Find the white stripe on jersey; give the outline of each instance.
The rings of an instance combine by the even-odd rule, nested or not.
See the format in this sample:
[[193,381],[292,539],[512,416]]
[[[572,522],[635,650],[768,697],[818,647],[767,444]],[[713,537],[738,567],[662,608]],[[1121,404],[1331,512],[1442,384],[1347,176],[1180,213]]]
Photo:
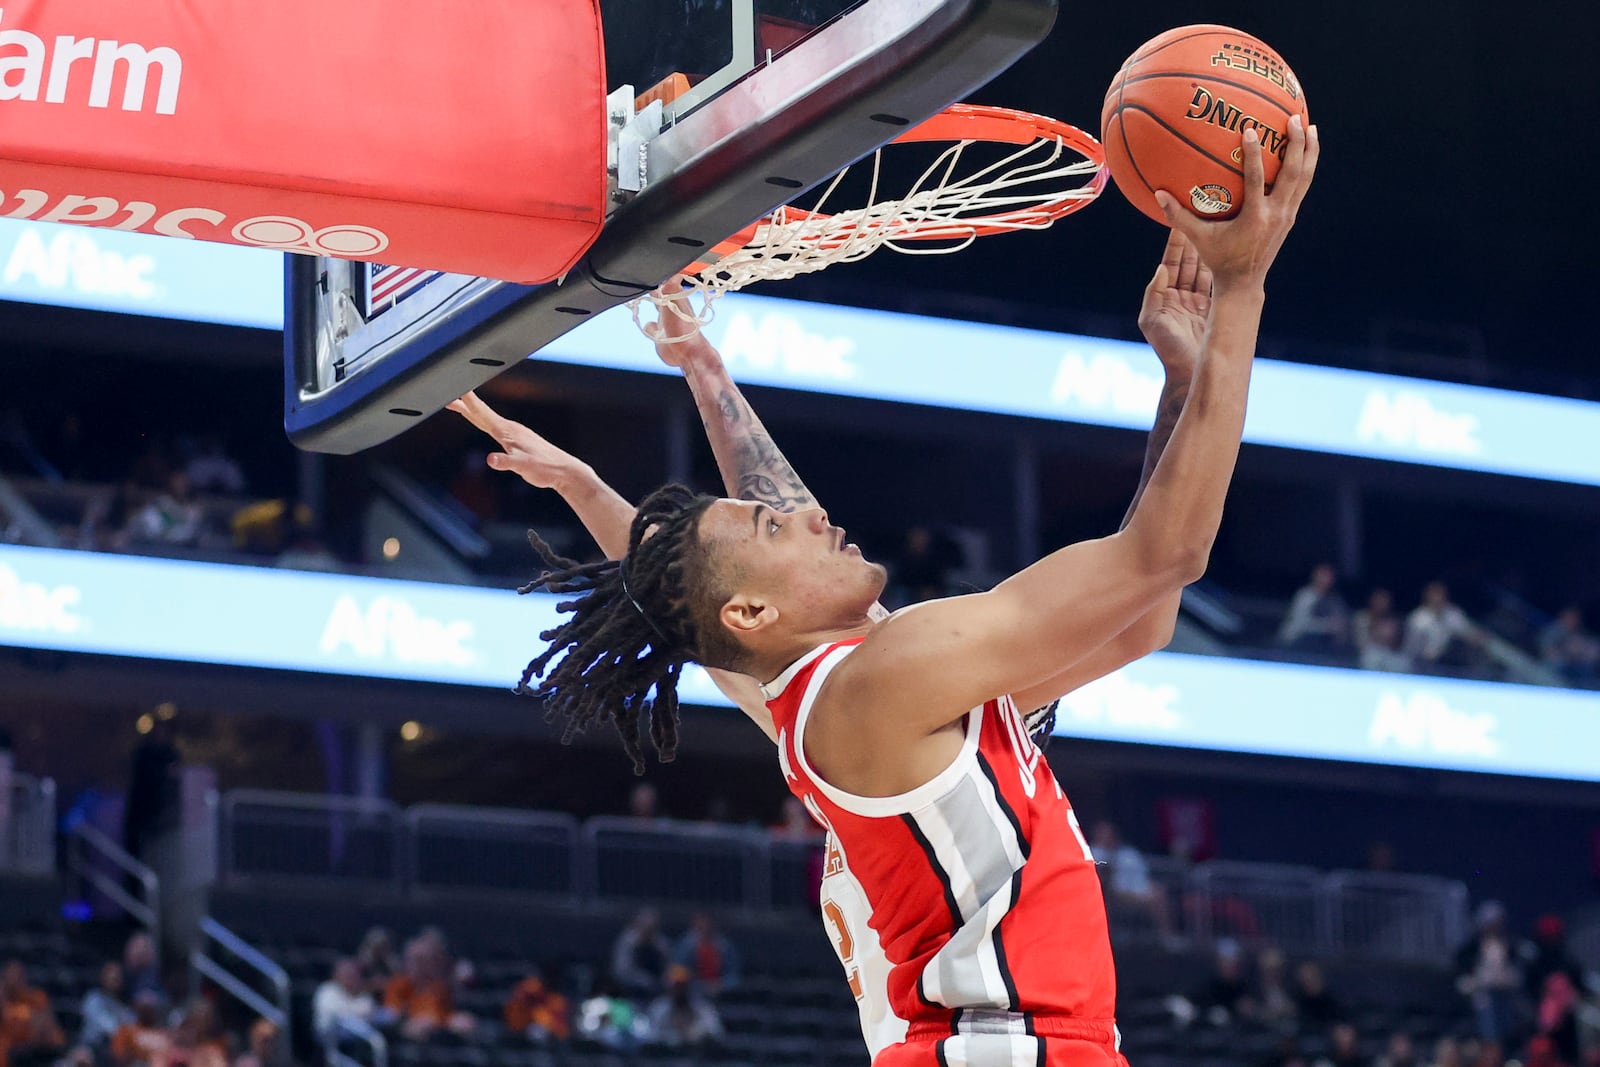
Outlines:
[[870,922],[872,911],[865,889],[851,870],[842,846],[824,814],[815,805],[807,804],[813,814],[828,832],[828,847],[839,850],[841,869],[827,874],[823,879],[820,897],[826,916],[826,904],[831,903],[840,909],[852,940],[850,959],[844,959],[836,931],[827,931],[848,977],[854,973],[861,989],[858,1008],[863,1036],[871,1057],[875,1058],[884,1049],[905,1039],[909,1023],[894,1013],[888,992],[888,983],[892,966]]

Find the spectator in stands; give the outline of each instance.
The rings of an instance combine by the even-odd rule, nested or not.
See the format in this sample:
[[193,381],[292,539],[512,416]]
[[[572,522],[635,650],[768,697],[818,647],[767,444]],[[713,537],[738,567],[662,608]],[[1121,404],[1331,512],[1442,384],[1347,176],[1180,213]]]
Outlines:
[[148,1067],[163,1062],[171,1037],[162,1023],[163,998],[159,993],[147,990],[133,996],[134,1021],[120,1027],[113,1037],[111,1046],[112,1060],[119,1067]]
[[151,1060],[151,1067],[228,1067],[230,1058],[227,1040],[213,1004],[203,997],[197,997],[190,1002],[178,1023],[171,1030],[170,1043]]
[[1330,1033],[1330,1046],[1327,1054],[1317,1061],[1317,1067],[1367,1067],[1369,1060],[1362,1051],[1359,1033],[1354,1026],[1346,1022],[1340,1022],[1333,1027]]
[[1189,997],[1173,997],[1167,1004],[1178,1022],[1185,1025],[1197,1018],[1217,1027],[1225,1027],[1249,1013],[1249,988],[1243,974],[1242,951],[1237,941],[1223,937],[1215,946],[1213,974]]
[[1479,651],[1485,642],[1484,634],[1449,597],[1448,587],[1442,581],[1433,581],[1425,587],[1421,604],[1407,616],[1402,648],[1417,670],[1435,670],[1442,668],[1472,666],[1480,661]]
[[670,948],[660,931],[658,912],[650,907],[640,910],[619,935],[613,946],[611,969],[612,975],[624,993],[648,997],[660,992],[671,953]]
[[1298,1017],[1298,1007],[1294,994],[1289,987],[1286,958],[1281,950],[1270,946],[1261,950],[1257,959],[1255,988],[1251,996],[1257,1021],[1268,1028],[1283,1030],[1292,1029]]
[[1403,1031],[1396,1031],[1391,1035],[1384,1053],[1377,1059],[1377,1067],[1422,1067],[1419,1055],[1411,1036]]
[[1576,684],[1587,684],[1595,681],[1600,669],[1600,640],[1584,629],[1581,609],[1574,605],[1569,605],[1540,633],[1539,652],[1542,660],[1560,673],[1569,681]]
[[675,965],[670,968],[666,978],[666,990],[650,1005],[649,1014],[653,1041],[672,1047],[698,1047],[717,1041],[723,1035],[723,1026],[715,1007],[695,990],[693,978],[688,968]]
[[569,1038],[571,1031],[571,1008],[567,997],[546,983],[543,973],[536,970],[514,987],[504,1007],[504,1021],[508,1030],[525,1036],[537,1043],[564,1042]]
[[381,994],[389,981],[400,971],[400,962],[396,954],[392,936],[386,928],[375,926],[367,930],[357,951],[356,958],[369,990]]
[[1352,626],[1353,639],[1360,666],[1369,670],[1408,672],[1412,667],[1410,659],[1402,650],[1402,625],[1393,610],[1392,596],[1388,589],[1379,587],[1371,591],[1365,608],[1355,613]]
[[593,995],[584,1001],[580,1007],[577,1028],[583,1037],[612,1049],[628,1050],[637,1046],[650,1033],[648,1019],[639,1014],[633,1002],[621,993],[613,981],[608,978],[598,982]]
[[247,1050],[234,1061],[233,1067],[271,1067],[279,1061],[278,1047],[282,1034],[277,1026],[265,1018],[257,1018],[250,1026],[247,1037]]
[[1581,1053],[1578,1016],[1580,1004],[1579,990],[1567,973],[1557,969],[1546,976],[1535,1010],[1535,1023],[1536,1039],[1541,1038],[1548,1042],[1555,1057],[1565,1064],[1578,1064]]
[[1320,965],[1316,961],[1307,960],[1302,962],[1295,968],[1295,1002],[1302,1024],[1315,1028],[1326,1028],[1344,1019],[1343,1008],[1327,989],[1325,977]]
[[1111,903],[1146,915],[1164,943],[1171,945],[1174,941],[1169,901],[1164,891],[1151,881],[1148,862],[1138,850],[1122,841],[1115,825],[1108,820],[1101,820],[1094,825],[1091,843],[1092,853],[1103,869],[1103,882]]
[[637,782],[629,793],[628,811],[631,817],[641,819],[664,819],[668,817],[660,810],[658,792],[653,784],[646,782]]
[[1322,563],[1313,568],[1308,583],[1295,593],[1278,635],[1279,643],[1290,649],[1328,655],[1337,654],[1349,647],[1349,610],[1337,588],[1337,576],[1332,564]]
[[238,496],[243,494],[246,488],[243,472],[236,460],[227,453],[219,436],[211,435],[185,449],[191,453],[184,467],[184,473],[195,492]]
[[139,932],[130,936],[124,947],[123,960],[124,981],[127,995],[132,1001],[142,994],[152,994],[162,1001],[166,998],[157,960],[156,946],[151,934]]
[[1460,1044],[1453,1036],[1443,1036],[1436,1041],[1429,1067],[1464,1067],[1465,1059]]
[[64,1050],[66,1042],[45,992],[29,985],[25,968],[20,960],[10,959],[0,970],[0,1061],[8,1067],[48,1067]]
[[351,1019],[365,1022],[373,1016],[376,1005],[359,963],[354,958],[341,958],[335,962],[329,979],[319,985],[313,997],[313,1020],[314,1032],[320,1041],[327,1042],[333,1037],[339,1020]]
[[188,476],[180,470],[169,475],[164,491],[149,501],[133,515],[126,532],[129,543],[184,547],[198,544],[204,532],[204,510],[194,498]]
[[1536,919],[1534,943],[1530,946],[1523,946],[1525,990],[1532,999],[1542,996],[1546,986],[1546,980],[1551,974],[1559,972],[1567,975],[1574,989],[1582,989],[1586,983],[1582,965],[1575,959],[1567,948],[1565,924],[1559,915],[1547,914]]
[[121,1027],[134,1021],[134,1012],[123,999],[125,983],[122,964],[110,960],[101,967],[98,987],[85,994],[80,1007],[82,1022],[78,1043],[98,1056],[108,1053],[112,1038]]
[[[151,727],[134,750],[124,814],[123,847],[131,856],[142,861],[150,860],[150,848],[157,838],[175,828],[179,819],[179,778],[180,754],[176,744],[178,729],[175,716],[156,714]],[[137,992],[144,977],[130,965],[127,970],[131,988]],[[153,943],[150,965],[154,964]]]
[[714,1000],[723,992],[738,985],[742,974],[740,953],[730,940],[717,929],[713,918],[708,912],[698,912],[692,918],[690,928],[677,943],[671,962],[688,970],[694,983],[696,992]]
[[452,967],[447,947],[441,934],[431,928],[411,940],[404,949],[404,971],[392,977],[385,988],[384,1007],[387,1012],[402,1020],[401,1029],[404,1037],[422,1039],[441,1029],[461,1034],[470,1033],[475,1027],[475,1019],[469,1014],[455,1011],[452,984]]
[[1506,931],[1504,907],[1497,901],[1485,901],[1476,914],[1477,932],[1458,952],[1456,958],[1457,987],[1468,1000],[1475,1016],[1479,1034],[1485,1041],[1506,1043],[1513,1037],[1518,1025],[1523,977],[1520,965],[1527,954]]

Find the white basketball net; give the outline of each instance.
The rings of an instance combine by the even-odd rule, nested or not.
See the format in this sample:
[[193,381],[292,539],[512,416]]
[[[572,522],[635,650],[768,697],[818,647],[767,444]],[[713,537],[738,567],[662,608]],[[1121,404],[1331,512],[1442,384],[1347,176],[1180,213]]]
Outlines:
[[1104,185],[1100,166],[1055,136],[1044,136],[965,176],[959,176],[963,158],[976,140],[950,142],[902,197],[878,199],[883,147],[873,153],[868,206],[826,215],[828,204],[851,168],[846,168],[833,178],[811,210],[782,206],[755,227],[754,238],[683,281],[686,294],[702,297],[697,309],[688,296],[670,297],[655,292],[631,302],[635,322],[640,324],[640,308],[645,299],[657,304],[666,332],[678,335],[683,324],[693,322],[689,334],[713,321],[715,298],[758,281],[787,279],[867,257],[883,247],[908,255],[950,254],[968,248],[977,238],[992,232],[1045,229],[1062,216],[1066,202],[1093,200]]

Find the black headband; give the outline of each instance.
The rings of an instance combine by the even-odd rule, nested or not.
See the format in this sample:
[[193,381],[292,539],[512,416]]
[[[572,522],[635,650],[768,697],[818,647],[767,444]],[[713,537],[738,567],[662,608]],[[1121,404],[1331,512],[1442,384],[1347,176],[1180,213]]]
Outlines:
[[619,571],[623,591],[628,600],[652,631],[660,640],[665,648],[670,648],[674,644],[644,609],[630,591],[627,576],[627,565],[625,560],[619,560]]

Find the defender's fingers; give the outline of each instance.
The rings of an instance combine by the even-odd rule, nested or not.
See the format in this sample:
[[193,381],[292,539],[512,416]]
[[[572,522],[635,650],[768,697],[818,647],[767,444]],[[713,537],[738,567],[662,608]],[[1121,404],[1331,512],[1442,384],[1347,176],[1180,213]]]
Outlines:
[[1192,244],[1185,242],[1185,247],[1177,277],[1176,286],[1179,290],[1192,291],[1196,288],[1196,280],[1200,264],[1199,254]]
[[1171,229],[1162,255],[1161,266],[1165,267],[1169,278],[1177,278],[1185,249],[1191,247],[1181,231],[1175,229]]
[[500,436],[499,431],[506,421],[493,410],[472,391],[457,400],[450,403],[448,407],[467,418],[472,425],[498,440]]

